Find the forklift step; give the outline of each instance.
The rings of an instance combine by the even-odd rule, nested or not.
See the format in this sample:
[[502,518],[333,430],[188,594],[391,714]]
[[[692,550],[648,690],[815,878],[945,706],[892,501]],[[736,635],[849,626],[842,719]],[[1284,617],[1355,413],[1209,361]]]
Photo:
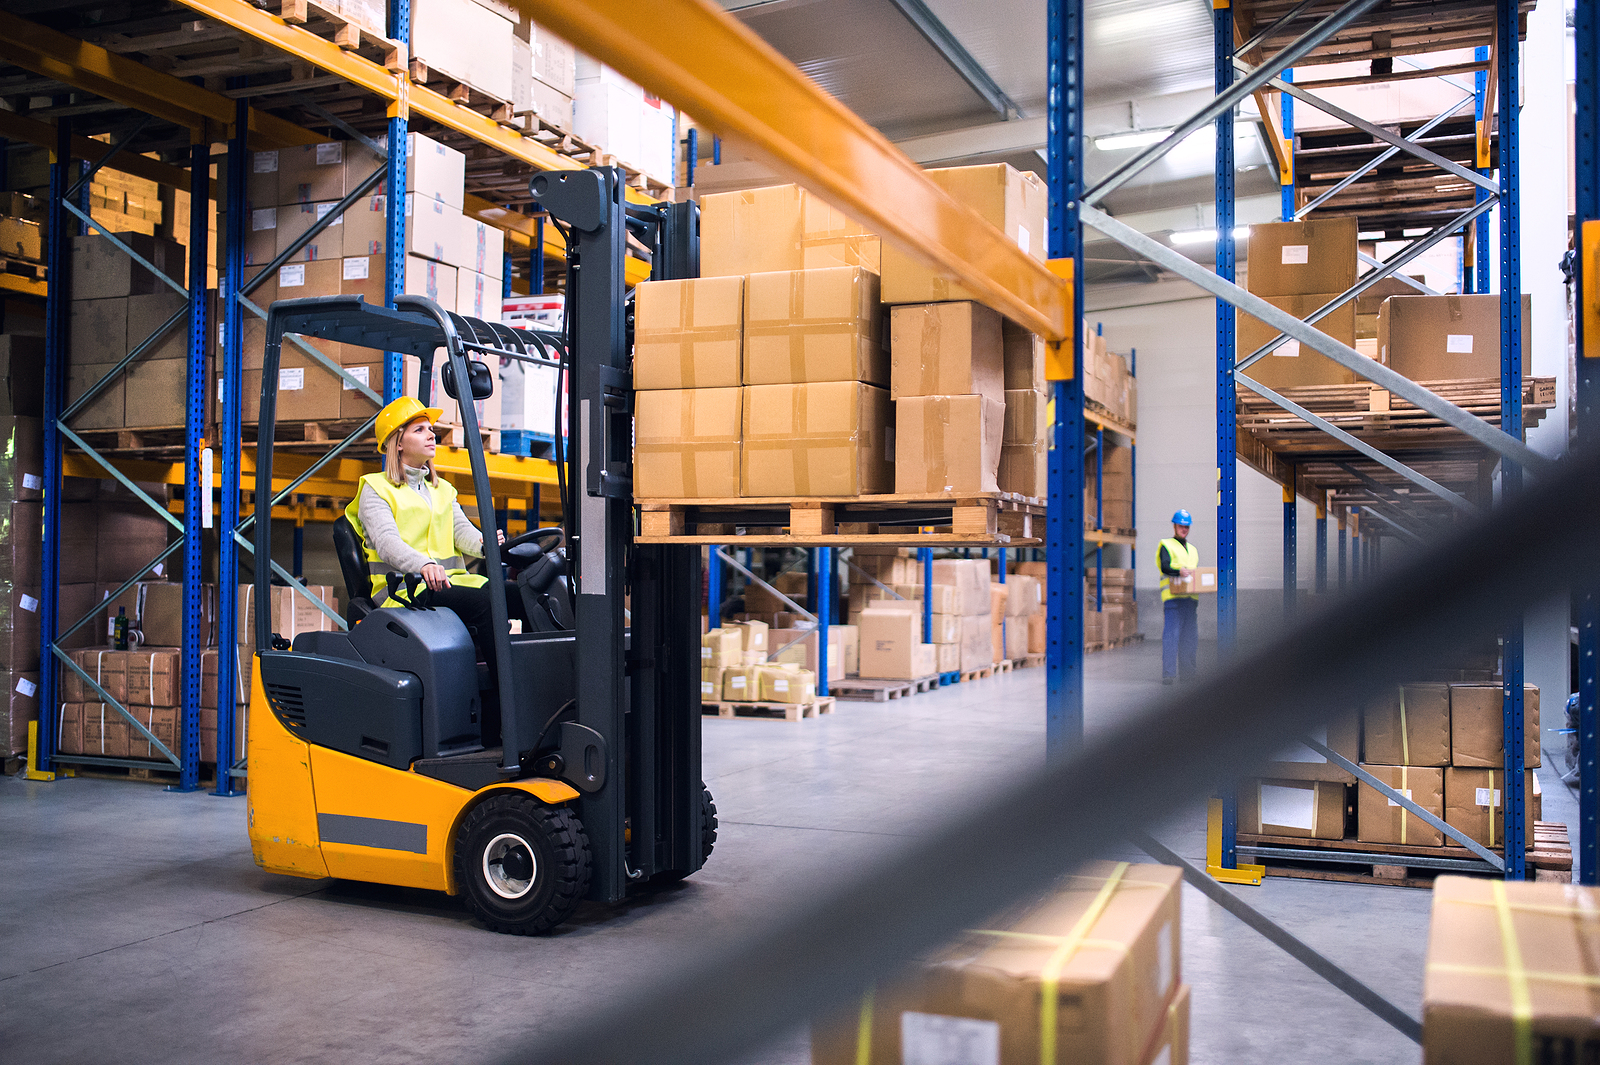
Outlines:
[[834,712],[835,700],[830,696],[824,696],[811,703],[799,704],[768,702],[702,702],[702,717],[798,721]]
[[893,494],[848,497],[659,499],[640,500],[641,528],[637,543],[730,544],[741,546],[845,546],[859,544],[890,546],[1036,546],[1042,542],[1045,501],[1012,493],[995,492],[964,496],[935,493]]

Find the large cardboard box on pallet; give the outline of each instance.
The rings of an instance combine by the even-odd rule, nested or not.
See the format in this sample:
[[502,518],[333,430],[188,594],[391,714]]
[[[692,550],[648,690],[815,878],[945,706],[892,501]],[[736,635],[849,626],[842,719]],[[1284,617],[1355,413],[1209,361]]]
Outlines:
[[425,64],[429,70],[469,86],[497,100],[509,102],[514,98],[512,79],[512,57],[515,21],[472,0],[412,0],[411,15],[412,38],[415,58]]
[[[1043,181],[1034,173],[1017,171],[1006,163],[927,170],[925,175],[955,199],[979,213],[1018,245],[1024,252],[1042,261],[1046,258],[1047,192]],[[944,273],[888,245],[882,251],[884,302],[896,304],[978,300],[979,296]]]
[[894,482],[892,409],[887,390],[852,380],[819,383],[754,385],[743,388],[742,495],[759,497],[857,496],[891,491]]
[[[850,1065],[870,1057],[873,1062],[1032,1064],[1041,1062],[1043,1031],[1054,1030],[1057,1061],[1120,1065],[1186,1061],[1187,998],[1182,985],[1179,870],[1158,865],[1093,862],[1068,877],[1041,902],[978,931],[969,932],[931,958],[913,965],[903,977],[874,991],[871,1011],[853,1009],[812,1028],[813,1065]],[[1041,1025],[1040,1001],[1046,987],[1055,992],[1053,1026]],[[1064,951],[1062,945],[1080,940],[1076,950]]]
[[[1449,734],[1451,753],[1450,764],[1461,767],[1500,768],[1504,766],[1504,691],[1499,684],[1451,684],[1448,693],[1450,713]],[[1524,763],[1526,768],[1538,768],[1541,764],[1539,688],[1535,685],[1524,684]]]
[[27,750],[28,732],[28,723],[39,719],[39,707],[37,694],[39,675],[36,671],[6,671],[0,674],[0,683],[5,684],[4,721],[0,723],[0,741],[7,744],[5,754],[16,753]]
[[1251,226],[1248,241],[1247,289],[1259,296],[1281,296],[1344,292],[1355,284],[1357,277],[1357,220],[1353,217],[1255,224]]
[[[135,294],[156,292],[169,286],[100,234],[70,237],[71,291],[74,300],[116,298]],[[186,258],[182,245],[169,239],[136,233],[116,233],[117,238],[171,279],[184,283]]]
[[[436,140],[414,132],[407,132],[407,182],[405,192],[419,194],[426,199],[439,200],[460,212],[464,205],[465,154]],[[386,193],[387,189],[381,187],[378,191]]]
[[[1442,875],[1435,880],[1423,996],[1423,1056],[1429,1065],[1496,1065],[1517,1061],[1581,1061],[1600,1040],[1600,1014],[1594,1009],[1593,990],[1600,977],[1600,925],[1592,918],[1600,904],[1595,888],[1566,884],[1506,881]],[[1540,977],[1531,979],[1526,970],[1536,970]]]
[[[1296,340],[1285,338],[1263,357],[1245,369],[1246,375],[1273,389],[1305,386],[1353,384],[1358,380],[1355,373]],[[1242,311],[1238,314],[1237,356],[1242,359],[1281,335],[1277,329]],[[1355,301],[1349,301],[1314,323],[1313,327],[1349,347],[1356,345]],[[1266,296],[1266,302],[1302,321],[1336,297],[1338,293],[1327,293]]]
[[861,267],[835,267],[816,269],[752,273],[746,278],[743,335],[743,382],[750,385],[861,381],[880,386],[888,385],[890,377],[877,275]]
[[1004,401],[1005,376],[999,314],[973,301],[896,306],[891,309],[891,397],[897,400],[915,396],[981,395],[996,401]]
[[990,608],[990,599],[988,563],[981,559],[935,559],[932,564],[933,584],[952,587],[954,597],[950,612],[965,616],[987,614]]
[[808,191],[792,184],[701,196],[701,276],[708,277],[835,267],[859,267],[878,272],[878,240],[871,232]]
[[[1448,767],[1445,771],[1445,821],[1479,843],[1492,848],[1503,848],[1505,840],[1505,814],[1503,790],[1505,778],[1503,769]],[[1524,793],[1525,837],[1527,849],[1534,848],[1534,814],[1531,800],[1533,771],[1525,770]]]
[[[1364,842],[1413,846],[1438,846],[1446,842],[1443,832],[1426,824],[1391,798],[1362,781],[1357,784],[1357,838]],[[1363,764],[1362,768],[1442,820],[1444,816],[1444,767],[1394,766]]]
[[1002,445],[997,481],[1000,490],[1042,500],[1048,496],[1048,441],[1041,440],[1030,444]]
[[639,390],[736,387],[743,383],[742,366],[745,281],[741,276],[641,282],[635,289],[634,387]]
[[922,643],[922,621],[920,612],[904,609],[873,608],[862,611],[855,620],[860,642],[859,659],[859,675],[863,678],[892,679],[916,679],[934,674],[937,670],[937,653],[934,645]]
[[900,493],[987,493],[999,491],[997,477],[1005,415],[1005,405],[985,395],[953,395],[949,396],[914,396],[896,400],[895,492]]
[[1045,343],[1043,338],[1006,319],[1002,319],[1002,331],[1004,378],[1005,390],[1030,390],[1043,392],[1047,389],[1044,373]]
[[736,388],[703,388],[693,389],[639,391],[635,397],[634,491],[637,498],[723,498],[740,496],[742,418],[747,390]]
[[1450,686],[1437,683],[1416,683],[1395,686],[1365,704],[1362,711],[1363,741],[1362,761],[1388,766],[1443,766],[1451,764],[1451,713]]
[[1327,781],[1282,779],[1254,779],[1243,782],[1238,791],[1238,831],[1254,834],[1321,839],[1344,839],[1347,798],[1345,784]]
[[[1413,381],[1436,381],[1500,377],[1500,296],[1492,294],[1432,296],[1394,296],[1382,303],[1378,318],[1378,359]],[[1525,367],[1531,365],[1531,330],[1526,323],[1531,319],[1531,296],[1523,294],[1523,316],[1522,352]]]
[[[1332,763],[1322,754],[1302,742],[1296,742],[1275,753],[1273,759],[1263,765],[1261,774],[1275,779],[1318,780],[1348,784],[1356,782],[1354,775]],[[1361,729],[1359,713],[1352,711],[1309,733],[1310,737],[1352,762],[1361,762]]]

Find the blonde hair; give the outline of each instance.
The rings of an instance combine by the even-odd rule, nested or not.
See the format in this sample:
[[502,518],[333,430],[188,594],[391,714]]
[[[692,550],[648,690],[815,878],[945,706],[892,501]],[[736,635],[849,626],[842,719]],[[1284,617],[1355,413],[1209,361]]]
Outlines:
[[[404,466],[401,457],[401,437],[405,430],[421,418],[414,419],[392,432],[382,450],[384,455],[383,472],[392,485],[400,487],[405,485]],[[431,460],[424,464],[430,486],[438,487],[439,479]]]

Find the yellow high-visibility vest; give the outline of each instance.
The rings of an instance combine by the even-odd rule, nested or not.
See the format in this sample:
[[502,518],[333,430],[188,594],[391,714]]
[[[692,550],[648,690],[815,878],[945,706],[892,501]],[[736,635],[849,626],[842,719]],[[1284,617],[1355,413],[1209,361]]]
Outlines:
[[[452,585],[478,588],[486,584],[485,576],[466,572],[464,558],[455,551],[453,518],[457,492],[453,485],[443,480],[430,487],[431,503],[410,486],[395,486],[383,472],[362,476],[359,485],[374,492],[387,503],[394,514],[399,533],[408,545],[426,555],[445,569]],[[399,603],[387,602],[387,574],[394,568],[378,557],[358,515],[360,490],[358,486],[357,498],[348,503],[345,513],[362,539],[371,577],[371,596],[380,606],[397,607]]]
[[[1159,568],[1160,547],[1166,547],[1171,564],[1177,569],[1194,569],[1199,567],[1199,553],[1192,545],[1169,537],[1161,540],[1158,546],[1157,562]],[[1163,602],[1176,598],[1197,598],[1197,596],[1171,592],[1169,587],[1171,578],[1163,573],[1160,580],[1161,598]]]

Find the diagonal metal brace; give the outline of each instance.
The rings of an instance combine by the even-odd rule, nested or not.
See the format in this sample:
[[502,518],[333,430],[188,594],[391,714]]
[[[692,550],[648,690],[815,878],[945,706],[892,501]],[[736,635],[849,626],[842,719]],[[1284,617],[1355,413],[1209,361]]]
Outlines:
[[718,548],[717,554],[726,562],[749,579],[773,594],[803,617],[814,622],[818,619],[815,615],[757,575],[727,552],[726,548]]
[[[1080,212],[1082,221],[1136,252],[1318,352],[1456,428],[1475,441],[1528,470],[1545,475],[1553,473],[1554,464],[1519,440],[1497,429],[1409,379],[1319,331],[1246,290],[1223,279],[1187,257],[1093,207],[1084,204]],[[1250,385],[1259,393],[1264,386]]]
[[1419,546],[1425,546],[1425,541],[1414,532],[1386,514],[1376,506],[1366,505],[1363,509],[1363,513],[1367,514],[1389,526],[1404,538]]
[[78,675],[83,683],[100,696],[99,701],[110,706],[123,716],[150,744],[159,749],[163,756],[175,766],[182,768],[181,760],[175,755],[142,723],[128,711],[124,705],[112,696],[78,664],[72,661],[69,655],[60,646],[52,645],[51,650],[62,663]]

